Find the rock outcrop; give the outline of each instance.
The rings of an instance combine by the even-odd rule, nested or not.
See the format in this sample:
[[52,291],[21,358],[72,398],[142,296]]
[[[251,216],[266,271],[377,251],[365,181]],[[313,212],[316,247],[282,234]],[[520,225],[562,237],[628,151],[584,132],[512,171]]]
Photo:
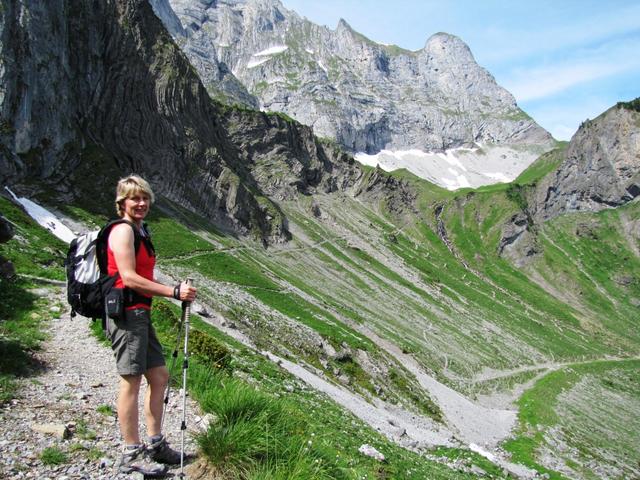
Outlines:
[[633,102],[619,104],[609,109],[594,120],[587,120],[580,127],[572,139],[566,151],[565,158],[558,170],[545,178],[537,188],[535,201],[536,217],[543,221],[564,213],[580,211],[596,211],[625,204],[640,195],[640,112]]
[[[518,108],[512,95],[498,85],[490,74],[476,63],[468,47],[457,37],[443,33],[432,35],[421,50],[414,52],[373,42],[352,29],[343,19],[334,31],[315,24],[284,8],[278,0],[246,0],[220,2],[205,0],[169,0],[185,31],[175,36],[213,96],[228,95],[231,102],[243,101],[252,107],[258,103],[261,109],[282,112],[313,128],[317,135],[335,139],[345,148],[354,152],[376,153],[383,149],[417,149],[437,151],[480,143],[551,146],[551,136]],[[234,77],[242,83],[250,97],[240,93]]]
[[[509,190],[521,209],[503,228],[499,250],[500,254],[509,258],[518,266],[523,265],[541,251],[532,228],[565,213],[580,212],[597,212],[604,209],[621,206],[640,196],[640,100],[631,102],[619,103],[593,120],[588,120],[583,123],[571,140],[564,154],[564,159],[558,168],[544,177],[536,185],[524,186],[513,185]],[[628,228],[630,235],[634,235],[634,225],[630,220]]]
[[[14,232],[13,228],[9,222],[5,217],[0,214],[0,243],[5,243],[9,241],[14,236]],[[15,269],[11,261],[7,260],[0,254],[0,278],[12,278],[15,274]]]

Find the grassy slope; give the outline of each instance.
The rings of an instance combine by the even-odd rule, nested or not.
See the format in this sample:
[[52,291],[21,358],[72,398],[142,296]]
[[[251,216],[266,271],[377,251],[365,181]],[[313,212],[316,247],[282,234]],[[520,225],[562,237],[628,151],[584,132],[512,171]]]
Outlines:
[[[633,272],[638,270],[638,257],[624,232],[621,216],[638,218],[638,204],[602,213],[565,216],[543,226],[538,234],[544,253],[530,266],[520,271],[496,254],[503,223],[521,207],[506,185],[453,194],[423,184],[420,223],[410,218],[395,218],[360,201],[336,195],[314,197],[323,214],[320,219],[312,215],[308,198],[283,205],[294,233],[293,243],[286,248],[223,253],[245,267],[233,278],[216,277],[237,286],[252,296],[236,308],[245,315],[264,316],[264,309],[255,307],[255,300],[316,330],[333,345],[344,342],[355,348],[370,349],[353,328],[364,325],[401,346],[444,381],[469,394],[499,391],[527,381],[533,374],[509,372],[512,368],[552,362],[572,362],[614,356],[627,356],[637,351],[639,331],[632,326],[637,308],[631,301],[640,297]],[[544,157],[516,180],[518,185],[531,185],[557,166],[558,152]],[[444,204],[442,218],[455,249],[455,257],[436,235],[434,205]],[[478,381],[486,368],[505,372],[499,383]],[[233,310],[234,300],[226,296],[221,302]],[[547,283],[543,286],[531,280],[532,272]],[[629,437],[621,430],[619,442],[628,443]],[[212,268],[225,270],[225,262],[216,262]],[[398,175],[409,181],[417,181],[403,172]],[[368,380],[355,382],[366,386]]]
[[[637,352],[638,332],[632,325],[635,306],[630,300],[639,298],[637,280],[632,277],[639,261],[623,232],[620,215],[637,219],[639,210],[635,204],[619,210],[563,217],[542,227],[540,236],[545,252],[528,270],[519,270],[496,255],[501,224],[520,207],[507,193],[508,185],[485,191],[453,195],[430,189],[423,199],[423,223],[406,224],[349,197],[319,196],[314,199],[324,214],[319,220],[311,214],[309,202],[293,202],[284,206],[294,232],[294,241],[285,249],[225,251],[226,260],[207,263],[207,276],[227,282],[252,295],[245,303],[226,296],[221,302],[242,315],[264,316],[264,308],[255,308],[255,300],[316,330],[333,345],[344,342],[355,348],[370,350],[360,334],[350,328],[365,325],[412,354],[443,380],[470,394],[505,389],[527,381],[532,375],[524,373],[507,374],[510,368],[549,362],[568,362],[602,358],[609,355],[624,356]],[[446,204],[442,215],[457,256],[453,256],[434,232],[433,206],[437,202]],[[486,367],[507,372],[500,382],[474,381]],[[581,288],[585,301],[568,303],[564,300]],[[547,289],[529,279],[530,270],[548,281]],[[235,277],[222,277],[230,261],[237,262]],[[535,176],[529,175],[522,184],[535,182]],[[550,167],[542,165],[537,172],[546,173]],[[623,430],[619,442],[629,443]],[[188,264],[198,270],[206,263]]]
[[[293,478],[300,473],[305,478],[358,479],[362,478],[451,479],[475,478],[470,474],[446,467],[446,457],[463,457],[463,466],[478,465],[495,475],[501,473],[483,458],[473,453],[454,450],[443,451],[440,459],[429,459],[399,447],[342,410],[328,398],[311,390],[263,357],[247,349],[203,322],[195,314],[192,319],[194,329],[212,337],[233,355],[231,360],[225,360],[233,374],[208,371],[206,357],[195,353],[189,369],[195,396],[204,403],[205,411],[216,411],[206,406],[206,398],[213,393],[212,386],[216,385],[217,394],[233,387],[240,399],[236,402],[235,395],[222,393],[223,398],[229,400],[227,407],[220,407],[224,413],[234,408],[254,414],[256,408],[263,413],[249,427],[227,424],[238,432],[252,435],[248,443],[232,439],[231,448],[254,447],[256,442],[266,442],[266,457],[260,450],[248,466],[242,463],[236,471],[227,457],[218,464],[218,469],[236,475],[228,478]],[[33,293],[36,286],[20,276],[25,274],[58,280],[64,280],[62,261],[66,252],[66,246],[30,219],[17,207],[0,196],[0,210],[16,227],[16,236],[6,244],[0,245],[0,254],[14,262],[18,275],[15,281],[2,283],[2,301],[0,305],[0,396],[2,403],[13,397],[18,387],[17,379],[30,373],[30,353],[37,349],[43,338],[41,325],[66,306],[51,304],[42,294],[42,285]],[[189,253],[188,244],[199,237],[158,213],[151,221],[157,231],[157,242],[160,246],[177,232],[185,243],[182,251],[178,240],[171,244],[178,256]],[[169,353],[175,345],[175,319],[179,311],[167,302],[161,300],[154,310],[154,321]],[[386,455],[387,459],[383,464],[360,454],[356,451],[364,442],[373,445]],[[66,211],[99,223],[101,218],[78,207]],[[296,446],[310,449],[302,455],[292,455],[290,450]],[[215,459],[216,449],[209,446],[207,452]],[[281,398],[287,384],[292,387],[285,398]],[[207,235],[219,235],[213,230],[207,230]],[[241,451],[240,462],[248,461]],[[219,237],[221,244],[230,241],[226,238]],[[90,325],[99,329],[99,322]],[[320,463],[308,462],[317,458]]]
[[48,289],[57,288],[25,276],[56,280],[63,280],[62,253],[66,251],[66,246],[51,234],[40,227],[20,209],[0,195],[0,212],[14,224],[15,238],[4,244],[0,244],[0,255],[13,262],[17,275],[13,280],[0,279],[0,404],[8,401],[16,395],[20,378],[27,377],[37,366],[32,355],[40,346],[45,337],[42,331],[43,325],[61,311],[64,306],[50,304],[45,295]]
[[[232,358],[226,371],[212,371],[198,354],[192,356],[189,369],[189,383],[193,388],[193,394],[206,412],[214,413],[219,420],[199,440],[205,454],[217,468],[231,478],[245,478],[268,479],[272,478],[347,479],[374,478],[420,479],[425,478],[442,479],[475,478],[469,474],[452,470],[441,464],[445,456],[462,458],[463,452],[454,449],[442,450],[439,462],[421,456],[398,447],[351,415],[343,411],[325,396],[314,391],[282,369],[213,328],[194,315],[192,328],[210,335],[232,352]],[[164,306],[155,310],[153,319],[167,352],[173,347],[179,310],[165,301]],[[358,454],[357,450],[363,443],[369,443],[385,454],[387,460],[383,464]],[[489,473],[497,475],[500,471],[480,456],[468,452],[463,461],[464,466],[479,465]]]
[[[215,305],[262,348],[268,348],[286,357],[292,356],[323,370],[330,379],[347,374],[353,387],[366,396],[377,395],[438,418],[439,412],[403,367],[361,333],[365,327],[409,352],[439,379],[470,395],[506,391],[529,380],[541,363],[595,360],[608,356],[626,357],[637,351],[640,333],[633,327],[640,291],[634,272],[638,270],[637,240],[628,237],[623,223],[639,218],[638,204],[602,213],[564,216],[539,228],[537,234],[544,253],[525,269],[517,269],[496,254],[502,225],[524,205],[517,189],[533,185],[557,166],[562,150],[546,154],[519,177],[513,185],[496,185],[473,191],[447,192],[401,171],[393,174],[417,188],[419,212],[390,215],[385,205],[338,194],[304,197],[282,204],[295,238],[287,245],[265,249],[222,234],[206,222],[167,203],[149,218],[162,265],[180,276],[195,276],[202,296]],[[319,338],[337,350],[347,348],[352,354],[347,364],[336,362],[317,346]],[[438,237],[437,220],[442,221],[453,251]],[[383,371],[372,371],[354,354],[359,351]],[[483,380],[486,369],[499,373],[500,380]],[[311,201],[319,206],[321,217],[312,214]],[[531,372],[517,371],[516,367],[529,367]],[[442,207],[439,219],[435,213],[437,205]]]
[[520,408],[518,435],[504,446],[513,453],[515,460],[559,479],[567,476],[592,479],[607,478],[634,478],[639,474],[640,467],[629,459],[640,456],[638,410],[640,406],[640,361],[636,360],[604,361],[570,365],[547,375],[521,397],[518,403]]

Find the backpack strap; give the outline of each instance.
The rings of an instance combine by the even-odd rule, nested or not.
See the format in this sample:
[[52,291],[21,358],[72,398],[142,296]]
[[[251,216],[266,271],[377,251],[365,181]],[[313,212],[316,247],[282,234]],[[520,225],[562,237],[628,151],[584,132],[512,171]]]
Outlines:
[[[107,266],[108,260],[107,248],[108,250],[108,237],[112,228],[118,224],[125,223],[131,226],[134,234],[134,244],[135,256],[139,251],[141,243],[144,243],[147,251],[150,256],[155,256],[155,250],[151,241],[148,229],[144,223],[139,229],[137,225],[125,219],[121,218],[108,222],[103,228],[98,235],[97,242],[97,255],[99,268],[102,274],[107,275],[108,270]],[[125,306],[138,303],[143,303],[150,304],[150,298],[136,292],[136,291],[125,286],[124,291]],[[116,280],[120,274],[117,271],[113,277]]]
[[[137,255],[140,245],[144,238],[135,224],[125,219],[120,218],[108,222],[101,230],[96,240],[97,244],[97,253],[98,263],[101,273],[107,275],[107,261],[108,237],[113,227],[118,224],[125,223],[131,226],[134,234],[134,246],[135,254]],[[148,230],[145,223],[142,227],[144,229],[145,235],[148,239],[145,244],[150,255],[155,255],[155,251],[149,237]]]
[[[140,239],[145,246],[149,255],[155,258],[155,249],[151,241],[151,237],[146,223],[143,223],[141,227],[142,233],[141,231]],[[138,249],[136,249],[137,254]],[[139,248],[139,243],[138,246]]]

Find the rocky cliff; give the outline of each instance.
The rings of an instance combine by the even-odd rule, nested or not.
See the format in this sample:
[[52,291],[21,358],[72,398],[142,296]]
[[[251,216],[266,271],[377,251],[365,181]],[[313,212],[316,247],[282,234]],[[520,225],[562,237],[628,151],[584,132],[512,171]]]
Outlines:
[[[595,119],[586,121],[581,125],[564,152],[559,167],[543,177],[540,181],[530,185],[512,185],[507,193],[520,205],[521,211],[513,216],[503,229],[499,252],[510,258],[518,265],[523,265],[540,252],[535,233],[535,226],[566,213],[583,212],[596,212],[628,203],[640,196],[640,99],[629,102],[622,102],[604,112]],[[636,227],[630,226],[631,234],[637,238]]]
[[[12,226],[6,218],[0,214],[0,243],[5,243],[11,239],[14,235],[14,230]],[[11,278],[15,273],[15,269],[11,261],[7,260],[0,254],[0,279],[7,278]]]
[[[228,95],[232,102],[238,101],[267,110],[280,111],[312,127],[317,135],[333,138],[352,152],[376,153],[383,149],[417,149],[436,151],[479,143],[550,146],[552,137],[519,109],[511,94],[496,84],[494,78],[476,63],[468,47],[457,37],[443,33],[432,35],[421,50],[414,52],[375,43],[352,29],[343,19],[334,31],[317,25],[286,9],[276,0],[217,1],[204,0],[156,0],[156,10],[169,26],[172,18],[160,6],[169,1],[180,21],[185,33],[173,33],[213,95]],[[236,78],[246,87],[246,91],[239,88]]]
[[314,188],[332,189],[348,184],[360,173],[343,154],[316,141],[310,129],[277,116],[225,107],[211,100],[197,74],[153,12],[148,2],[140,0],[115,0],[92,3],[76,0],[12,2],[5,0],[0,4],[0,62],[0,137],[1,143],[0,182],[13,185],[15,191],[49,189],[62,196],[96,198],[108,185],[108,199],[117,176],[135,171],[147,176],[160,193],[240,234],[253,233],[267,242],[288,238],[286,222],[277,205],[266,196],[277,198]]
[[560,168],[542,182],[536,191],[536,215],[543,220],[555,217],[563,213],[581,211],[597,211],[607,208],[619,206],[631,201],[640,195],[640,112],[636,101],[616,105],[593,120],[585,121],[571,140]]

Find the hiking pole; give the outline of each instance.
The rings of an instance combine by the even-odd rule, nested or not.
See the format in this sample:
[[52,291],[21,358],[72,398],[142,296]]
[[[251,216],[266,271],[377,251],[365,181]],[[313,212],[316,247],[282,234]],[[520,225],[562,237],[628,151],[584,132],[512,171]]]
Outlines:
[[[183,366],[182,402],[181,442],[181,464],[179,477],[184,479],[184,440],[186,428],[186,395],[187,379],[188,359],[189,357],[188,344],[190,320],[191,302],[183,301],[182,305],[184,324],[184,343]],[[186,282],[188,286],[192,286],[193,280],[187,277]]]
[[166,389],[166,393],[164,398],[163,413],[162,412],[160,431],[162,431],[170,396],[171,383],[174,377],[174,372],[177,361],[181,340],[184,322],[184,315],[181,315],[179,325],[178,334],[177,334],[175,347],[172,353],[172,357],[171,364],[169,372],[169,379],[167,383]]

